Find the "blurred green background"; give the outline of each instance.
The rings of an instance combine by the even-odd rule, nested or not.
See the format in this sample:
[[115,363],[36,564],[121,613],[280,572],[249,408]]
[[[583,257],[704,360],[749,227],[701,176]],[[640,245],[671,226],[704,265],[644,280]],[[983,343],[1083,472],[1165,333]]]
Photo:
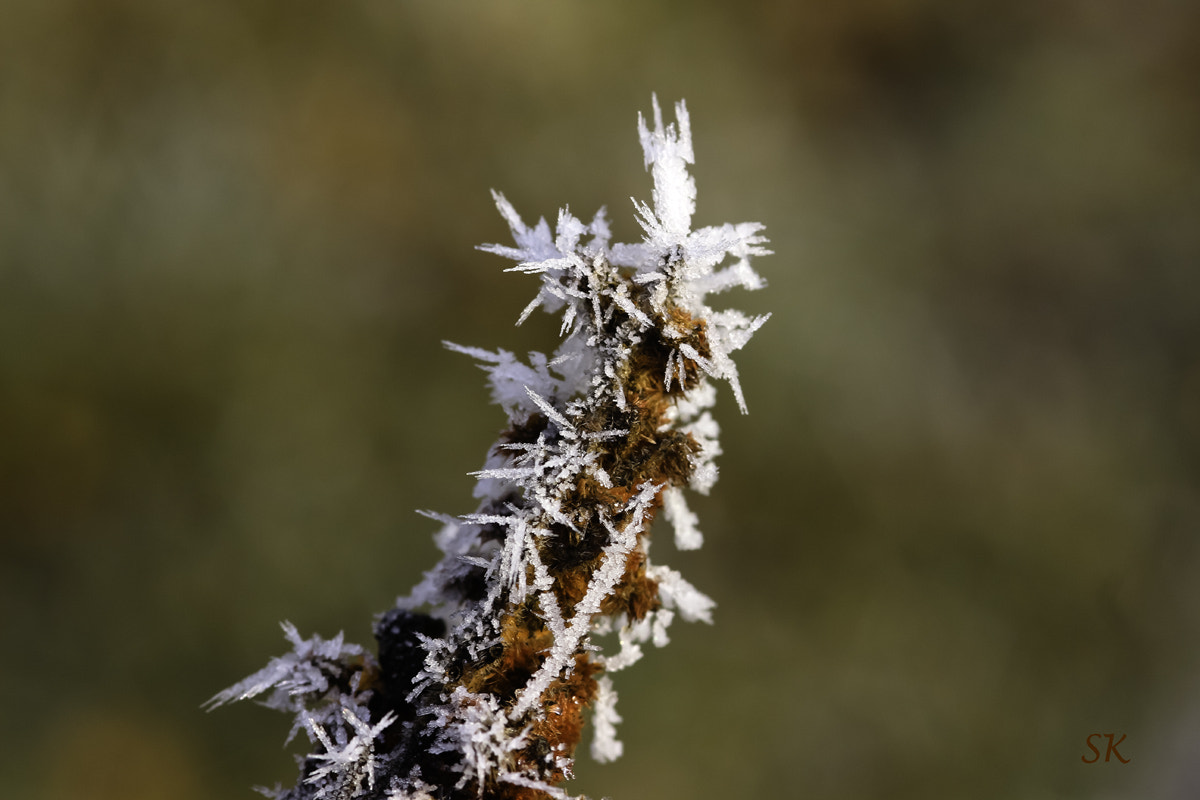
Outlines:
[[[469,360],[443,351],[440,340],[523,351],[555,346],[551,319],[511,326],[536,285],[472,246],[509,238],[487,192],[502,189],[529,221],[567,204],[582,217],[607,203],[619,241],[638,238],[628,197],[650,195],[634,124],[651,99],[688,99],[697,147],[698,225],[761,220],[777,254],[757,263],[770,289],[729,303],[774,316],[739,359],[751,414],[743,418],[722,388],[723,475],[711,498],[695,500],[707,546],[679,555],[662,536],[654,552],[719,601],[716,627],[676,625],[673,644],[617,678],[626,757],[603,767],[581,754],[574,790],[600,798],[1193,798],[1200,787],[1200,5],[1181,0],[722,2],[2,0],[0,10],[0,765],[5,797],[39,800],[254,798],[249,786],[295,780],[283,716],[249,705],[203,714],[200,703],[284,651],[278,620],[368,643],[371,619],[435,563],[434,525],[412,511],[471,512],[470,478],[504,421]],[[1083,764],[1088,734],[1112,732],[1131,763]]]

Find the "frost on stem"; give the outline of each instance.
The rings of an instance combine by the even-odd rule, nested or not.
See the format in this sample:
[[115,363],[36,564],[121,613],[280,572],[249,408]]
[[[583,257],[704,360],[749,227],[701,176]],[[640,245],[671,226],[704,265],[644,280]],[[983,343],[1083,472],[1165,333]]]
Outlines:
[[528,227],[502,194],[493,195],[516,243],[481,248],[517,262],[510,270],[539,276],[541,289],[519,319],[539,308],[561,316],[562,342],[552,356],[533,352],[525,362],[508,352],[447,345],[478,360],[489,375],[493,399],[507,414],[507,426],[476,477],[477,510],[460,518],[428,513],[443,524],[435,539],[444,556],[414,589],[375,622],[378,656],[336,638],[302,640],[291,625],[283,626],[294,650],[211,700],[211,705],[266,695],[265,705],[294,714],[293,734],[305,731],[314,751],[301,759],[297,786],[268,793],[282,800],[373,798],[562,798],[589,706],[596,730],[590,751],[601,762],[621,755],[612,674],[640,659],[644,642],[665,645],[674,616],[710,622],[714,603],[671,568],[650,562],[649,527],[660,509],[673,528],[678,549],[696,549],[703,543],[697,519],[686,504],[685,487],[705,494],[717,479],[718,427],[709,412],[717,397],[711,379],[728,382],[743,413],[746,407],[732,356],[767,319],[709,308],[706,297],[733,287],[762,288],[749,258],[768,253],[756,222],[691,229],[696,189],[687,167],[694,160],[689,119],[683,102],[676,106],[676,123],[665,125],[656,99],[651,128],[639,115],[638,132],[654,185],[651,205],[634,202],[644,236],[637,244],[613,244],[603,209],[586,225],[563,209],[553,231],[544,219]]

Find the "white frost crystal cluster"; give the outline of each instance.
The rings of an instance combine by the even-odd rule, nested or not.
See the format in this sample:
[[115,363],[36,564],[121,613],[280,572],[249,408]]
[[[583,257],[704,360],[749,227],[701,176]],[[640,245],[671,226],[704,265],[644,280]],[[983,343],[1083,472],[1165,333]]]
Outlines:
[[695,549],[703,543],[696,516],[687,506],[684,488],[706,493],[716,480],[717,425],[709,412],[717,396],[710,379],[728,382],[743,413],[745,404],[732,356],[767,319],[708,307],[707,296],[734,287],[761,288],[749,258],[768,253],[757,223],[691,229],[695,204],[690,123],[684,103],[676,105],[676,124],[665,125],[656,99],[652,128],[639,116],[639,136],[654,183],[652,205],[634,202],[645,238],[634,244],[613,244],[603,210],[586,224],[563,209],[553,231],[544,219],[530,228],[500,193],[494,197],[516,243],[481,248],[517,262],[511,270],[540,276],[541,289],[519,319],[539,308],[561,316],[562,342],[552,356],[534,353],[524,362],[510,353],[447,345],[477,359],[488,373],[494,401],[507,413],[508,425],[477,476],[478,509],[460,518],[429,514],[444,523],[435,540],[445,556],[406,597],[376,621],[377,656],[340,640],[302,639],[289,624],[284,627],[294,650],[213,699],[212,705],[265,695],[267,705],[296,715],[292,732],[305,731],[315,751],[302,758],[299,784],[269,793],[282,800],[317,798],[563,798],[587,708],[593,722],[592,756],[604,762],[618,757],[616,694],[609,675],[639,660],[646,641],[662,646],[673,618],[710,621],[714,603],[674,570],[649,560],[649,525],[661,509],[680,549]]

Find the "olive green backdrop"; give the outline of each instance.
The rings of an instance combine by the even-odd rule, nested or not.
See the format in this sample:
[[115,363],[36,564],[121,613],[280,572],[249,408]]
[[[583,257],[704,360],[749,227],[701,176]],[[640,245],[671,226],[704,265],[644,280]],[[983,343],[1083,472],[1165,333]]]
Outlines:
[[[603,767],[581,754],[573,791],[622,800],[685,798],[1190,798],[1200,789],[1200,5],[1169,0],[1047,3],[890,0],[749,2],[293,0],[2,0],[0,14],[0,795],[33,800],[251,798],[250,785],[294,781],[284,717],[250,705],[203,714],[200,703],[284,650],[277,622],[369,642],[371,619],[435,563],[434,525],[413,510],[473,511],[470,478],[504,421],[468,359],[443,351],[440,340],[522,350],[555,346],[552,320],[512,325],[536,284],[473,246],[509,238],[487,190],[502,189],[527,219],[607,205],[619,240],[638,237],[628,197],[648,198],[635,113],[685,96],[693,115],[699,224],[761,220],[777,254],[758,263],[770,289],[728,302],[773,317],[740,358],[750,416],[722,388],[723,474],[711,498],[695,501],[708,542],[698,553],[676,554],[663,536],[654,552],[719,601],[715,627],[676,625],[673,643],[617,678],[626,757]],[[1119,762],[1083,764],[1091,733],[1126,735]]]

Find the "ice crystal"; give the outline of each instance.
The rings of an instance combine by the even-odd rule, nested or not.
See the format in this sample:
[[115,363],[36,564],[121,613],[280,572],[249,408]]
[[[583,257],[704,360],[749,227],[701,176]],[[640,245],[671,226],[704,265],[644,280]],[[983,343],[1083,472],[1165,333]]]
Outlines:
[[211,705],[266,695],[266,705],[294,714],[293,734],[304,729],[315,751],[301,759],[301,782],[272,794],[282,800],[373,798],[564,798],[587,707],[592,709],[594,758],[609,762],[622,754],[611,674],[640,660],[645,642],[663,646],[673,619],[710,622],[714,603],[671,568],[650,562],[648,529],[660,509],[673,529],[677,549],[697,549],[704,541],[683,489],[707,493],[717,478],[718,428],[710,412],[717,395],[711,380],[726,381],[743,413],[746,404],[732,357],[767,318],[708,307],[707,296],[734,287],[759,289],[764,283],[749,265],[751,257],[768,253],[757,223],[691,229],[697,189],[687,167],[694,159],[688,110],[679,102],[674,123],[666,125],[655,98],[652,128],[639,114],[638,133],[653,181],[652,204],[633,202],[644,234],[641,243],[614,244],[603,209],[586,224],[563,209],[553,230],[544,219],[529,227],[502,194],[493,195],[515,243],[481,248],[517,262],[510,270],[539,276],[540,289],[518,321],[539,309],[560,316],[563,341],[552,355],[533,353],[524,361],[506,351],[446,345],[479,361],[509,425],[476,475],[477,511],[457,518],[425,512],[443,525],[434,538],[444,557],[408,595],[375,622],[378,658],[338,638],[302,640],[291,625],[283,626],[294,650],[212,699]]

